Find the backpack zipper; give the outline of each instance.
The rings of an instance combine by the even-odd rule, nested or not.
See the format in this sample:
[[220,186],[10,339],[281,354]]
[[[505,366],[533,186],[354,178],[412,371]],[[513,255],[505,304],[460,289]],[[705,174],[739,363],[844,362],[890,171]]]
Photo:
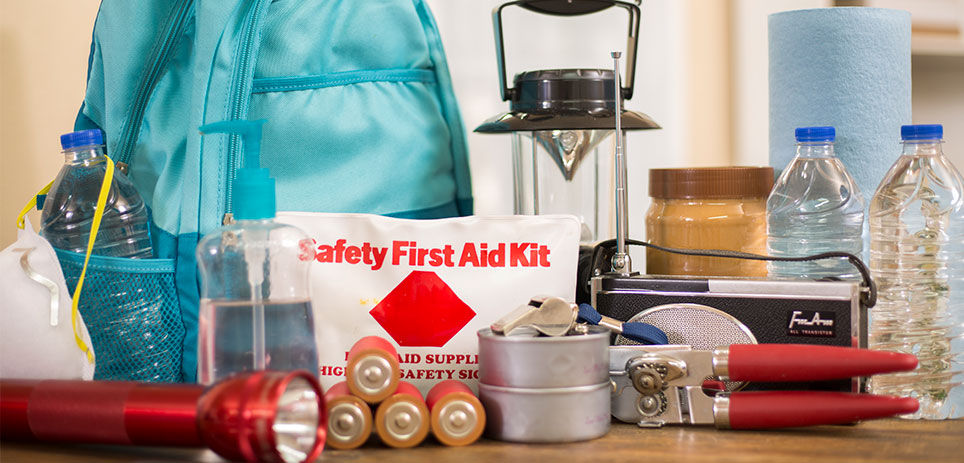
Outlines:
[[315,75],[284,77],[260,78],[254,79],[251,94],[308,90],[362,83],[387,82],[420,82],[428,84],[436,84],[436,73],[430,69],[376,69],[374,70],[365,70],[349,71]]
[[[225,120],[237,120],[247,118],[248,102],[250,96],[254,71],[254,57],[260,47],[260,38],[261,26],[271,0],[256,0],[249,9],[242,25],[241,38],[229,95],[231,95],[230,108]],[[233,181],[240,162],[241,141],[238,135],[230,135],[228,145],[226,179],[224,183],[225,187],[225,196],[224,211],[222,222],[230,221],[233,217]]]
[[164,39],[155,46],[156,52],[149,71],[142,78],[134,98],[131,111],[124,126],[114,158],[125,173],[137,141],[145,110],[151,95],[171,55],[172,50],[183,32],[186,23],[194,6],[194,0],[181,0],[173,10],[168,21]]

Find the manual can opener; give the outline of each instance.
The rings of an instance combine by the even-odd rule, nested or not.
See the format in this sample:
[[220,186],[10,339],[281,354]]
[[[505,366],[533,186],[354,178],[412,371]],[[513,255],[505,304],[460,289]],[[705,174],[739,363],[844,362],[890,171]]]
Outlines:
[[666,424],[713,425],[722,429],[758,429],[847,423],[916,412],[918,406],[917,399],[876,395],[823,391],[802,391],[704,392],[704,382],[708,377],[722,380],[778,382],[830,380],[884,373],[913,370],[917,365],[917,357],[908,354],[831,346],[784,344],[734,344],[711,351],[693,350],[690,346],[678,345],[650,346],[611,346],[610,351],[610,375],[613,382],[612,413],[615,418],[644,427],[659,427]]

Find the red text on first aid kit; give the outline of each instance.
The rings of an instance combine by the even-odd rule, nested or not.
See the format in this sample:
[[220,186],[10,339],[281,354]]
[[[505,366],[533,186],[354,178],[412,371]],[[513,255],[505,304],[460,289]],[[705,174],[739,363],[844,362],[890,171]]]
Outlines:
[[346,239],[338,239],[332,244],[319,244],[314,258],[319,263],[345,263],[355,265],[368,265],[373,271],[378,270],[387,263],[396,266],[429,267],[549,267],[550,248],[546,245],[534,242],[487,243],[478,243],[468,242],[457,245],[446,244],[440,247],[420,247],[415,241],[399,240],[393,241],[391,246],[375,246],[368,242],[364,242],[358,245],[349,244]]

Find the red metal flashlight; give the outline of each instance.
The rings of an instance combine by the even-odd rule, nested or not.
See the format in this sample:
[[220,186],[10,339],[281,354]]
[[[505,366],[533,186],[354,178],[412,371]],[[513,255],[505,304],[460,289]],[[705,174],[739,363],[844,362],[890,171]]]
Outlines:
[[0,439],[15,440],[157,446],[206,446],[224,458],[234,460],[293,463],[314,461],[320,454],[324,446],[327,420],[323,394],[316,379],[306,371],[284,372],[259,371],[231,377],[212,386],[124,382],[43,380],[0,380]]

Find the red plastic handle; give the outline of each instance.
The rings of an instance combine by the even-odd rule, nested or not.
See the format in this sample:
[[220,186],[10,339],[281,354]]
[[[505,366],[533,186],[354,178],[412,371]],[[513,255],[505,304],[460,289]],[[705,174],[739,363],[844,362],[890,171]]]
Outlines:
[[[729,427],[733,429],[751,429],[793,427],[849,423],[864,420],[882,418],[915,412],[919,405],[917,399],[887,396],[818,391],[762,391],[758,392],[739,392],[731,394],[729,400]],[[717,424],[726,427],[725,418],[717,415]]]
[[799,381],[816,381],[912,370],[917,367],[917,358],[909,354],[844,347],[790,344],[735,344],[729,346],[728,367],[728,377],[735,381],[769,381],[776,382]]

